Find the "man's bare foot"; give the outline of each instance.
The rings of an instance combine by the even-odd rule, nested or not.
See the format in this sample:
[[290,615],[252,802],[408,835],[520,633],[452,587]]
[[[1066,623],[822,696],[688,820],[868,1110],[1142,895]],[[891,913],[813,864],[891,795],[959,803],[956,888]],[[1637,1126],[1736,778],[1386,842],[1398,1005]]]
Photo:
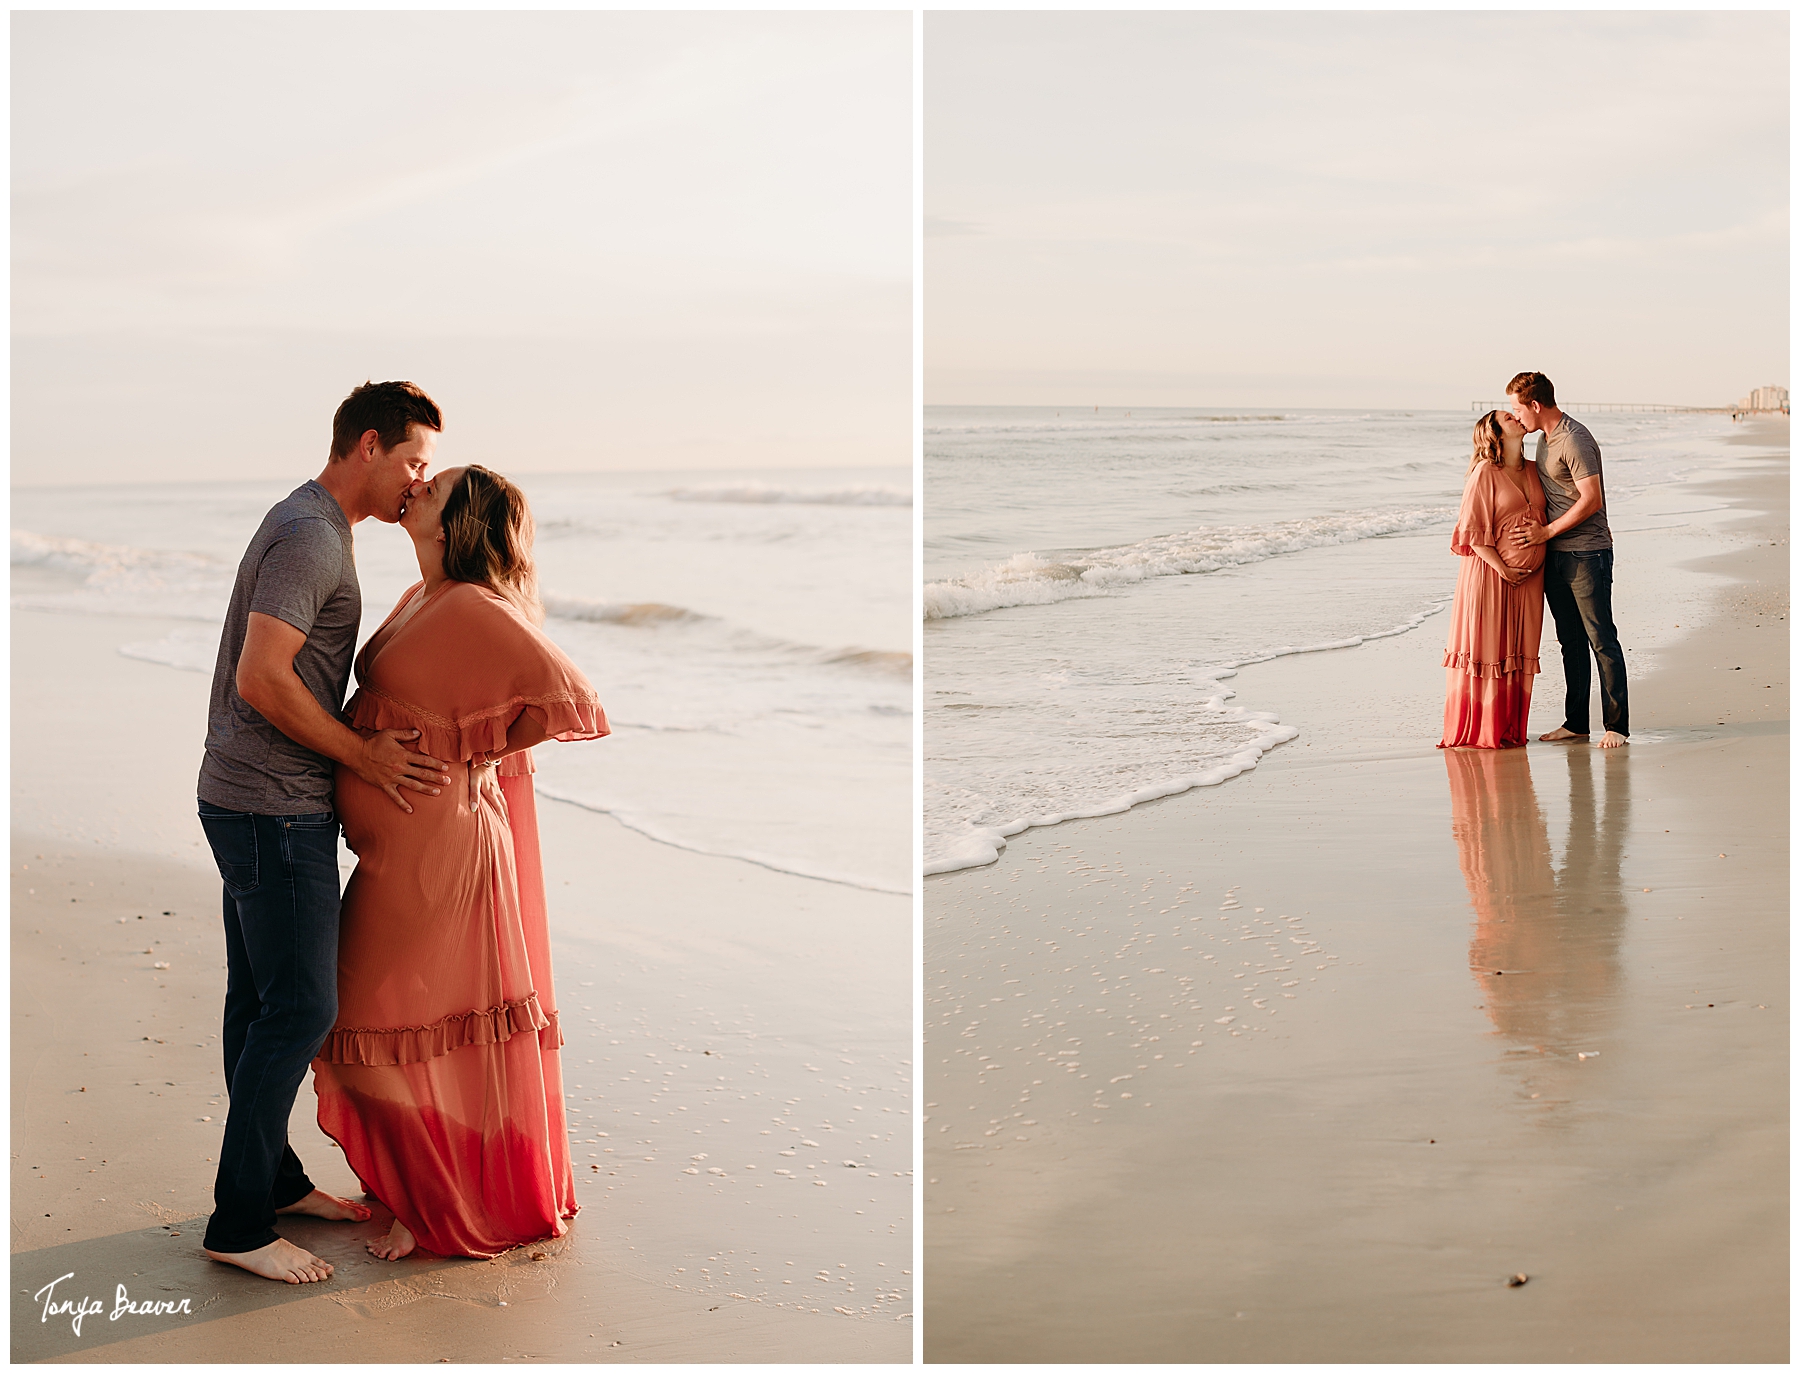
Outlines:
[[366,1247],[371,1254],[380,1259],[396,1260],[412,1252],[416,1245],[416,1240],[410,1231],[396,1217],[388,1234],[380,1240],[368,1242]]
[[246,1252],[216,1252],[202,1248],[204,1254],[217,1261],[235,1265],[261,1277],[294,1284],[319,1281],[329,1278],[334,1270],[332,1265],[284,1239],[278,1237],[274,1242],[258,1249]]
[[1596,747],[1603,748],[1613,748],[1628,744],[1628,737],[1617,732],[1608,730],[1597,743]]
[[311,1193],[296,1202],[277,1209],[277,1214],[302,1214],[333,1221],[367,1221],[373,1213],[367,1206],[340,1198],[315,1188]]
[[1559,726],[1554,730],[1539,736],[1540,742],[1560,742],[1574,740],[1585,740],[1589,737],[1585,734],[1578,734]]

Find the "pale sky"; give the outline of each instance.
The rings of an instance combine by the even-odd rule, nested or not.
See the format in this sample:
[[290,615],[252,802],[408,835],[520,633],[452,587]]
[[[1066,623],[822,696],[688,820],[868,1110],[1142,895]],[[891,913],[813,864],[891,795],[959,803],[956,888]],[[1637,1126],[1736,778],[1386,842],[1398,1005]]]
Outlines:
[[906,13],[37,13],[12,15],[13,476],[16,484],[311,475],[325,462],[332,410],[362,380],[403,377],[423,385],[446,411],[440,463],[477,461],[514,471],[841,466],[909,462],[911,387],[911,31]]
[[1450,407],[1500,396],[1514,372],[1542,370],[1570,400],[1714,405],[1788,379],[1788,16],[1784,13],[1210,13],[928,13],[925,28],[926,399],[928,403]]

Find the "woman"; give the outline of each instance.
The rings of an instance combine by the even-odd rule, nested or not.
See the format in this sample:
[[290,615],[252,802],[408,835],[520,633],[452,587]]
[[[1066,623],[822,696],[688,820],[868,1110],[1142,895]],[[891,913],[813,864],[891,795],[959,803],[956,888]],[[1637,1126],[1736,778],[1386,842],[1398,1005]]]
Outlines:
[[1523,461],[1524,427],[1509,412],[1489,411],[1474,426],[1474,453],[1450,547],[1462,557],[1444,661],[1447,677],[1444,732],[1439,747],[1505,748],[1525,744],[1533,678],[1540,670],[1538,652],[1542,629],[1544,544],[1521,545],[1509,535],[1523,523],[1543,523],[1546,502],[1535,464]]
[[423,579],[407,593],[359,654],[348,720],[357,729],[416,728],[418,751],[451,763],[445,785],[436,793],[409,793],[411,811],[340,767],[335,797],[347,842],[360,860],[345,890],[341,917],[338,1021],[314,1065],[320,1125],[341,1147],[365,1189],[395,1214],[392,1230],[368,1249],[379,1258],[397,1259],[417,1246],[441,1255],[490,1257],[519,1244],[563,1233],[576,1210],[565,1120],[542,875],[539,862],[529,746],[547,739],[592,739],[609,732],[600,704],[587,680],[541,630],[530,551],[533,525],[522,493],[492,471],[472,466],[444,471],[410,499],[400,522],[414,542]]

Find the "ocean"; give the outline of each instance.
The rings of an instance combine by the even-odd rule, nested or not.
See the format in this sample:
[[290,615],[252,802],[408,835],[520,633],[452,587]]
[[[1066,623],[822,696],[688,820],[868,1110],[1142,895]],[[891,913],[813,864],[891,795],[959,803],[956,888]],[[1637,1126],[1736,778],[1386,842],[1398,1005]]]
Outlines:
[[[1237,668],[1283,655],[1350,647],[1375,637],[1414,632],[1439,635],[1458,571],[1447,546],[1471,452],[1472,412],[1269,409],[1233,412],[1185,408],[926,407],[924,610],[925,872],[936,873],[993,862],[1007,837],[1031,826],[1108,813],[1238,775],[1300,732],[1232,689]],[[1643,494],[1719,458],[1733,424],[1724,415],[1574,412],[1599,440],[1615,537]]]
[[[600,742],[543,745],[535,751],[539,796],[608,816],[663,843],[837,883],[902,894],[911,890],[912,481],[906,468],[515,476],[532,503],[547,631],[595,683],[615,733]],[[212,673],[224,609],[242,550],[268,508],[303,481],[17,488],[12,490],[12,606],[84,618],[149,617],[173,623],[161,637],[122,643],[118,652],[181,672]],[[418,574],[411,543],[400,529],[369,520],[355,527],[366,639]],[[192,722],[197,773],[206,723]]]

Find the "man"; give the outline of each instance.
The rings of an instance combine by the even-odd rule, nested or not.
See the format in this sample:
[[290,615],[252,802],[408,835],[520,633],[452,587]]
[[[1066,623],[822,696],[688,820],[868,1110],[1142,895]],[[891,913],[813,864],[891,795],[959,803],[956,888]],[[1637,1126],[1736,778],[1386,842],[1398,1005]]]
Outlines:
[[1611,600],[1613,549],[1605,507],[1600,449],[1589,430],[1556,407],[1553,384],[1540,372],[1517,374],[1507,386],[1514,414],[1528,433],[1539,433],[1535,456],[1546,499],[1546,525],[1525,527],[1513,536],[1518,544],[1548,543],[1544,581],[1545,596],[1556,627],[1566,680],[1565,719],[1560,727],[1539,737],[1548,743],[1589,738],[1590,649],[1598,666],[1604,733],[1598,743],[1603,749],[1626,745],[1629,733],[1625,663],[1612,617]]
[[361,619],[360,593],[353,557],[352,526],[367,517],[395,523],[412,488],[425,475],[443,421],[436,403],[410,382],[358,386],[337,410],[326,470],[269,510],[242,559],[226,617],[212,687],[205,755],[197,786],[201,822],[223,878],[227,984],[222,1036],[229,1103],[204,1253],[267,1278],[298,1284],[328,1278],[333,1266],[274,1233],[277,1213],[300,1213],[335,1220],[365,1220],[370,1209],[315,1189],[287,1140],[287,1122],[306,1069],[335,1022],[339,907],[338,824],[333,811],[333,763],[344,765],[410,811],[401,789],[436,793],[446,764],[403,746],[419,732],[388,730],[365,740],[339,719]]

